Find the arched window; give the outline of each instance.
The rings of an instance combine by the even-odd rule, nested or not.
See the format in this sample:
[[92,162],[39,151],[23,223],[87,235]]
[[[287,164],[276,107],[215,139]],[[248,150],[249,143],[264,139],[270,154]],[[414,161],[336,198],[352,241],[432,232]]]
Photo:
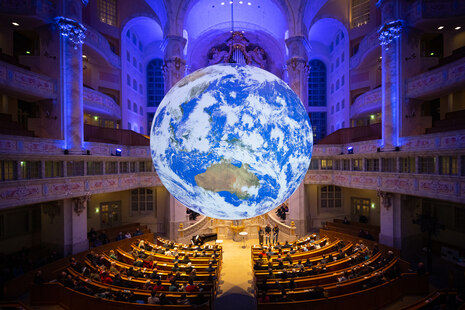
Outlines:
[[[327,74],[325,65],[321,60],[314,59],[309,62],[310,71],[308,78],[308,103],[309,107],[326,107],[327,103]],[[326,112],[311,112],[310,116],[313,132],[314,144],[326,136],[326,123],[327,117]]]
[[152,107],[157,107],[163,99],[164,95],[164,81],[162,67],[163,63],[163,59],[156,58],[149,62],[147,66],[147,106]]
[[309,62],[310,70],[308,80],[308,106],[326,106],[326,68],[323,62],[319,60],[313,60]]

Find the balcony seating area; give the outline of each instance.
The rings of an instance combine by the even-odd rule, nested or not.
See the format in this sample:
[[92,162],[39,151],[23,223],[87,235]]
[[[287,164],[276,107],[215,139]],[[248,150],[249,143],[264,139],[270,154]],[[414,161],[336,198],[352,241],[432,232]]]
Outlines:
[[130,130],[99,127],[86,124],[84,126],[84,141],[105,143],[114,144],[124,145],[129,146],[149,146],[150,142],[149,138],[143,135],[136,132]]
[[446,119],[435,121],[432,128],[427,128],[426,131],[427,134],[434,133],[449,131],[465,129],[465,110],[459,110],[461,111],[450,112],[446,113],[445,118]]
[[374,140],[381,139],[381,123],[377,123],[369,126],[364,126],[348,128],[343,128],[336,131],[327,136],[318,142],[318,144],[344,144],[362,141]]
[[35,136],[33,131],[25,130],[18,122],[14,122],[12,119],[11,115],[7,114],[0,113],[0,134],[10,135],[34,137]]

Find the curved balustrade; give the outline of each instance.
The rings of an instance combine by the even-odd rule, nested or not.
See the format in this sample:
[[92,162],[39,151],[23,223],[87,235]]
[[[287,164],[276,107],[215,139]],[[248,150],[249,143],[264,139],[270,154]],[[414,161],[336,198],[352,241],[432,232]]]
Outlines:
[[350,58],[350,64],[349,62],[350,69],[353,69],[360,65],[360,64],[365,56],[374,49],[380,46],[377,29],[374,29],[374,30],[367,34],[362,40],[359,45],[358,51],[351,57]]
[[194,234],[200,234],[200,232],[208,223],[210,218],[204,215],[201,215],[199,220],[193,224],[187,227],[185,227],[178,229],[178,237],[179,235],[178,242],[184,243],[189,242],[189,241]]
[[465,80],[465,57],[427,72],[423,73],[411,78],[407,82],[407,97],[412,98],[427,98],[433,95],[436,97],[447,94],[451,90],[455,88],[460,88],[463,84]]
[[117,55],[111,50],[110,45],[107,39],[97,31],[87,25],[84,26],[87,28],[86,33],[86,38],[84,44],[90,47],[104,57],[108,62],[110,64],[116,68],[121,68],[121,61],[120,56]]
[[2,61],[0,61],[0,88],[4,88],[10,91],[14,91],[28,97],[36,100],[45,99],[53,99],[57,98],[57,91],[56,80],[42,74],[36,73]]
[[353,103],[350,108],[350,118],[354,119],[363,116],[377,112],[381,112],[382,93],[381,88],[376,88],[365,93],[357,97]]
[[121,109],[119,105],[110,97],[100,92],[91,89],[86,87],[84,87],[83,91],[83,95],[84,111],[89,112],[96,113],[100,115],[105,115],[115,119],[121,119]]
[[12,0],[8,1],[0,1],[0,12],[2,13],[20,15],[27,15],[36,16],[44,20],[49,20],[56,15],[56,7],[55,3],[49,0],[32,0],[28,1],[20,0]]

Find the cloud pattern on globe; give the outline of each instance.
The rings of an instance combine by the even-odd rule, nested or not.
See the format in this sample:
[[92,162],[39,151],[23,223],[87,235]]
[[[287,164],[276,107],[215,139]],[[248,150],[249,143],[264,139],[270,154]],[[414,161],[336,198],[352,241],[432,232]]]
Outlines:
[[226,64],[221,64],[200,69],[180,80],[165,96],[156,112],[151,130],[151,153],[156,171],[167,190],[179,201],[190,209],[213,218],[226,219],[244,219],[264,214],[286,201],[302,182],[310,163],[313,141],[313,136],[309,118],[301,101],[287,84],[274,75],[257,67]]

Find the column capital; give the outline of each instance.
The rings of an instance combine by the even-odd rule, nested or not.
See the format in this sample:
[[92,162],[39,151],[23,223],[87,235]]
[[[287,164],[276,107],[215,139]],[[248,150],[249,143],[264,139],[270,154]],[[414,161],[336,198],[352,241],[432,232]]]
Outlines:
[[385,47],[386,50],[388,50],[390,46],[390,44],[393,40],[397,39],[406,28],[407,26],[406,21],[401,19],[397,19],[392,21],[386,22],[379,28],[378,32],[379,36],[380,44]]
[[53,19],[57,25],[61,35],[67,38],[70,42],[74,44],[74,48],[77,49],[77,46],[83,44],[86,37],[85,33],[87,30],[82,24],[75,20],[62,16],[58,16]]
[[289,57],[291,58],[295,57],[299,57],[305,60],[306,61],[308,57],[307,56],[307,51],[309,48],[309,44],[306,37],[304,36],[295,36],[289,38],[285,40],[285,42],[289,50]]
[[183,54],[183,50],[185,45],[187,41],[184,37],[177,35],[167,35],[164,39],[161,45],[161,49],[164,53],[165,57],[165,59],[176,56],[182,58]]

